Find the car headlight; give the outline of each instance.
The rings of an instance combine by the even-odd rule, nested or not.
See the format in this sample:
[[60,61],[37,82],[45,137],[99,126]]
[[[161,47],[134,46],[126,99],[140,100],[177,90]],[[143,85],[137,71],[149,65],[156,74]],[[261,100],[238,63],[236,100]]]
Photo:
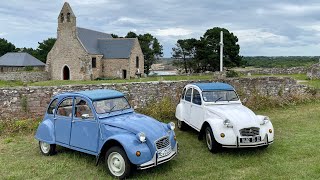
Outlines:
[[167,127],[171,130],[173,131],[175,128],[175,123],[171,122],[167,124]]
[[142,141],[142,143],[146,141],[146,135],[142,132],[141,132],[137,134],[137,136],[140,141],[141,143]]
[[270,121],[269,117],[265,116],[261,123],[260,124],[260,125],[264,125],[268,123]]
[[233,126],[230,120],[229,119],[225,119],[223,122],[224,125],[229,128],[232,128]]

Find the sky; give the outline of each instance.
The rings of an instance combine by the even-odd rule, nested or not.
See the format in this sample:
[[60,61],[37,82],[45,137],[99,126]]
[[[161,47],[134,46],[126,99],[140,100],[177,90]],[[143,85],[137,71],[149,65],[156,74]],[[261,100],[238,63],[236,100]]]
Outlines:
[[[196,0],[125,0],[68,0],[77,18],[77,26],[124,36],[130,31],[140,34],[150,33],[156,37],[163,46],[164,57],[171,57],[172,50],[178,39],[195,38],[199,39],[204,34],[206,30],[215,27],[225,28],[232,32],[238,37],[240,46],[240,55],[245,56],[320,56],[320,1],[316,0]],[[29,47],[36,48],[38,43],[50,37],[56,37],[58,15],[65,1],[59,0],[2,0],[0,8],[0,38],[4,38],[16,45],[16,47]]]

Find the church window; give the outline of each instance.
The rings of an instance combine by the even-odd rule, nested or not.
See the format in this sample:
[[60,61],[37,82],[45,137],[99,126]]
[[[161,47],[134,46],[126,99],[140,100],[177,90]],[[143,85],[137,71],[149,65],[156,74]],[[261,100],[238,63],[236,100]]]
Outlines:
[[139,57],[137,55],[136,60],[136,68],[139,68]]
[[64,19],[64,15],[65,14],[61,13],[60,18],[60,22],[63,23]]
[[96,68],[96,58],[94,56],[92,59],[92,68]]
[[70,13],[67,13],[67,21],[70,22]]

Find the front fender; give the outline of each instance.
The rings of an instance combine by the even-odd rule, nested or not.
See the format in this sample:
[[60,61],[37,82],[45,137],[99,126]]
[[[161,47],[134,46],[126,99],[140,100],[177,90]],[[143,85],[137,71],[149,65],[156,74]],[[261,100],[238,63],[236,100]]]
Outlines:
[[183,111],[183,107],[181,103],[179,103],[176,108],[176,110],[175,115],[178,120],[183,121],[183,115],[182,117]]
[[42,121],[38,127],[35,137],[37,140],[45,142],[51,144],[55,144],[54,128],[54,124],[53,123],[50,119],[45,119],[47,120]]
[[[128,158],[132,164],[139,165],[149,161],[152,159],[152,154],[147,144],[146,143],[142,143],[139,141],[138,140],[136,136],[132,134],[122,134],[118,135],[115,135],[110,137],[106,139],[100,148],[100,152],[98,153],[101,153],[102,147],[104,147],[105,144],[115,140],[116,141],[121,144],[126,153]],[[139,157],[135,155],[137,151],[141,151],[141,155]]]
[[[210,124],[215,140],[220,144],[227,145],[233,145],[236,143],[236,139],[237,139],[234,131],[233,128],[229,128],[224,125],[222,119],[207,119],[204,121]],[[225,135],[225,137],[223,138],[219,135],[222,133],[226,134]]]

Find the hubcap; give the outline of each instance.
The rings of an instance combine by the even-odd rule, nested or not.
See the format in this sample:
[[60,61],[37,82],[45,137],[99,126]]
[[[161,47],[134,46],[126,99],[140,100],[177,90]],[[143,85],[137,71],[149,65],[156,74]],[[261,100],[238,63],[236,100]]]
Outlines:
[[211,135],[209,130],[206,130],[206,142],[209,150],[213,149],[212,148],[212,142]]
[[44,142],[40,142],[40,147],[43,153],[49,153],[50,149],[50,144]]
[[122,175],[125,171],[125,163],[124,159],[120,154],[116,152],[112,152],[108,157],[107,164],[108,162],[108,167],[110,171],[113,175],[118,177]]

